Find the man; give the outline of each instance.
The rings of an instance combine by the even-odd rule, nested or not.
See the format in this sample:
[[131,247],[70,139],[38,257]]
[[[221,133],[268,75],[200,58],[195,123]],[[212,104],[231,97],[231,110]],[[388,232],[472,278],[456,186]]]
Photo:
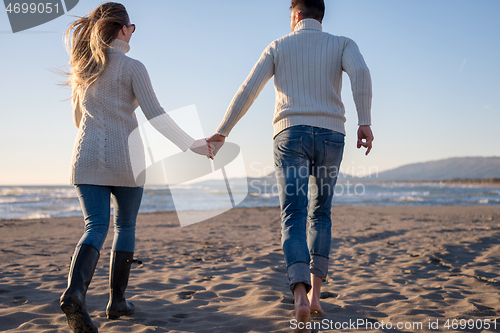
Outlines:
[[[342,71],[348,72],[359,121],[357,148],[366,147],[366,156],[372,148],[373,136],[371,130],[371,80],[369,71],[357,46],[352,40],[322,32],[322,21],[325,9],[324,0],[291,0],[291,25],[292,33],[274,41],[265,49],[256,65],[238,91],[216,133],[207,140],[215,147],[214,153],[224,142],[231,130],[247,111],[273,74],[276,91],[276,105],[274,119],[274,154],[276,174],[279,190],[282,224],[282,242],[290,288],[294,295],[297,322],[308,322],[310,312],[323,313],[319,300],[322,280],[327,276],[331,237],[331,203],[343,152],[345,131],[345,111],[341,99]],[[307,192],[309,179],[311,183],[311,198],[308,211]],[[306,234],[306,222],[309,222],[308,238]]]

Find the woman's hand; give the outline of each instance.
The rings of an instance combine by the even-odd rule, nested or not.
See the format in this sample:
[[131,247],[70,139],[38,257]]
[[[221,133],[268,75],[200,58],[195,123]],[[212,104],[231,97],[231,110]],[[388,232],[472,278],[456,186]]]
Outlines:
[[194,141],[194,142],[189,149],[197,154],[204,155],[212,159],[215,155],[216,154],[212,154],[211,148],[209,143],[208,143],[206,139],[201,139]]

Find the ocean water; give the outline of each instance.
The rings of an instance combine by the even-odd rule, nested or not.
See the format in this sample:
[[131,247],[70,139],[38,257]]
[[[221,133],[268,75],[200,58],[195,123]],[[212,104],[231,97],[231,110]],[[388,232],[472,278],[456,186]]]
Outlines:
[[[451,185],[435,183],[370,183],[358,184],[340,183],[336,185],[333,205],[373,206],[377,205],[388,206],[431,206],[454,205],[500,205],[500,187],[487,187],[463,185]],[[80,205],[74,186],[0,186],[0,219],[25,219],[59,217],[82,216]],[[227,207],[228,192],[223,182],[210,182],[177,186],[172,191],[163,186],[146,186],[140,212],[175,211],[177,205],[177,210],[196,210],[219,209]],[[276,185],[241,181],[234,181],[232,188],[232,195],[242,197],[248,188],[249,194],[237,207],[258,207],[279,206],[279,201]]]

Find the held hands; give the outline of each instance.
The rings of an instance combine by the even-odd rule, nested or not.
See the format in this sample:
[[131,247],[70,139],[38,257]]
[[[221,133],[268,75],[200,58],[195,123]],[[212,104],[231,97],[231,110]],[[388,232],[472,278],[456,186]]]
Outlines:
[[212,150],[209,143],[208,143],[206,139],[201,139],[194,141],[194,142],[189,149],[197,154],[201,155],[205,155],[206,157],[212,159],[216,155],[212,153]]
[[225,136],[222,135],[218,133],[215,134],[207,138],[206,140],[210,147],[213,158],[215,156],[219,150],[223,145],[225,141]]
[[367,149],[365,156],[369,154],[372,148],[372,142],[374,139],[373,133],[372,133],[370,125],[360,125],[358,129],[357,136],[358,134],[357,147],[358,149],[362,147],[368,148]]
[[207,158],[213,159],[219,150],[225,142],[225,137],[217,133],[206,139],[200,139],[195,141],[189,149],[197,154],[208,156]]

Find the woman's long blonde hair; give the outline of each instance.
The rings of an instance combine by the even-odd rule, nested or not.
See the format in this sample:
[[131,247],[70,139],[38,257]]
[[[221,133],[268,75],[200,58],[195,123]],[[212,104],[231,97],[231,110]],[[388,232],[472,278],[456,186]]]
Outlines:
[[66,43],[70,57],[70,68],[69,79],[65,84],[73,88],[72,98],[80,91],[85,91],[99,76],[103,71],[106,65],[108,57],[107,50],[110,44],[117,36],[122,27],[129,24],[129,17],[125,7],[121,4],[112,2],[108,2],[101,5],[86,16],[79,19],[71,24],[67,30],[65,36]]

